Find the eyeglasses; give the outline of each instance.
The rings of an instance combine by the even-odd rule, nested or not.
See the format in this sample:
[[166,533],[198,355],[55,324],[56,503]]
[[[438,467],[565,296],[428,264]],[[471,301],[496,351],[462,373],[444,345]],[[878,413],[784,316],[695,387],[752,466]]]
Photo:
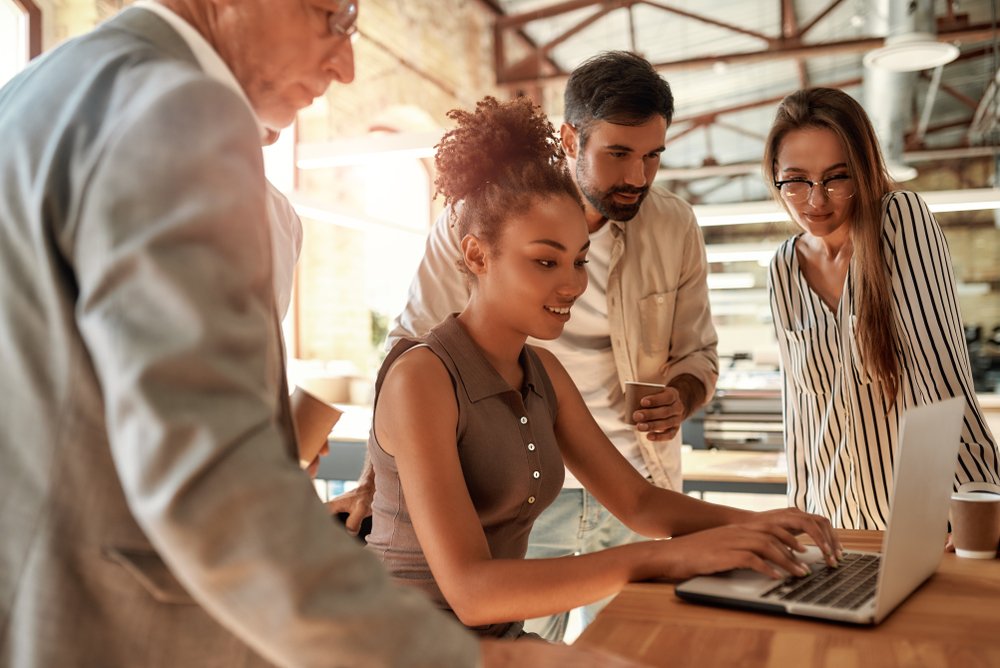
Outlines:
[[333,36],[342,39],[348,39],[357,32],[358,5],[356,0],[341,0],[336,10],[328,12],[328,24],[330,32]]
[[798,202],[807,200],[810,196],[814,186],[821,185],[829,199],[842,200],[851,198],[855,193],[855,185],[851,176],[844,174],[840,174],[829,177],[818,182],[800,178],[774,182],[774,185],[785,199],[791,202]]

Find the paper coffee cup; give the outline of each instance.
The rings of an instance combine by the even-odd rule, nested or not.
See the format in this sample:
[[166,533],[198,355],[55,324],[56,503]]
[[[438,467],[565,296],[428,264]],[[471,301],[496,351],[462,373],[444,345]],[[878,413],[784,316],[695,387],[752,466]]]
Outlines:
[[292,417],[295,426],[300,464],[303,468],[307,467],[318,457],[321,450],[327,443],[330,432],[342,413],[328,403],[311,394],[300,387],[296,387],[290,398]]
[[982,492],[953,493],[950,506],[952,529],[952,541],[955,547],[957,556],[965,558],[982,559],[994,559],[997,555],[997,550],[1000,543],[1000,495]]
[[625,386],[625,419],[630,424],[635,424],[633,417],[634,412],[643,408],[640,404],[642,398],[654,394],[662,392],[666,387],[664,384],[626,381]]

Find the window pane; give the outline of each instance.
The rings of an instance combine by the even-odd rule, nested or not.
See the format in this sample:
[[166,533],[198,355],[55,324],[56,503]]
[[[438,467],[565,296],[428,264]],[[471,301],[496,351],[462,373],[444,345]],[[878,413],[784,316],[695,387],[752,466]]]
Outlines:
[[27,33],[26,16],[19,6],[11,0],[0,0],[0,85],[4,84],[24,67],[27,61],[27,46],[26,41]]

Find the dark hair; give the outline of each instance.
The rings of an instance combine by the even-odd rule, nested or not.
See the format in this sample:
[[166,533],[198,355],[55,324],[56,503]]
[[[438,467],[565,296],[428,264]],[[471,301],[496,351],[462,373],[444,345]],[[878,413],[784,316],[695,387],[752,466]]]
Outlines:
[[581,146],[585,145],[591,125],[596,121],[604,121],[621,125],[640,125],[654,115],[662,116],[669,127],[673,113],[673,98],[669,85],[644,58],[626,51],[606,51],[590,58],[574,69],[568,80],[564,95],[564,120],[578,130]]
[[765,145],[763,168],[765,178],[774,198],[788,208],[774,184],[778,153],[784,137],[791,131],[816,128],[829,130],[838,138],[846,155],[848,172],[854,181],[856,190],[849,213],[851,220],[850,234],[853,246],[852,265],[857,281],[857,336],[862,355],[869,370],[884,383],[888,397],[894,397],[898,384],[899,370],[895,350],[896,337],[893,325],[891,289],[887,274],[882,242],[882,198],[896,187],[888,174],[874,129],[862,106],[848,94],[838,89],[824,88],[810,88],[797,91],[785,97],[779,106]]
[[447,132],[437,146],[435,161],[437,172],[435,186],[452,208],[453,222],[456,216],[460,238],[470,233],[495,246],[506,218],[525,212],[539,196],[567,195],[583,209],[580,196],[566,166],[565,157],[553,127],[541,110],[524,96],[503,103],[489,96],[477,103],[475,111],[451,110],[447,114],[458,126]]

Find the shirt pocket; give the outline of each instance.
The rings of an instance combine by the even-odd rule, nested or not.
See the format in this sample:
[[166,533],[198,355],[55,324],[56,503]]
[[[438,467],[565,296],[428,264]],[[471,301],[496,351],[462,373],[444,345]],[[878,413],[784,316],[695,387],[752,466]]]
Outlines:
[[786,371],[795,389],[802,392],[815,395],[828,393],[828,387],[830,372],[820,363],[822,351],[826,347],[826,342],[822,340],[819,330],[815,328],[800,330],[785,330],[788,352],[788,367]]
[[848,335],[849,341],[852,372],[856,383],[860,385],[871,384],[874,380],[866,366],[860,345],[856,334],[856,330],[858,323],[856,315],[852,314],[849,319],[849,331]]
[[642,349],[645,354],[665,354],[669,352],[671,335],[676,297],[676,290],[654,293],[639,300],[640,333],[640,341]]

